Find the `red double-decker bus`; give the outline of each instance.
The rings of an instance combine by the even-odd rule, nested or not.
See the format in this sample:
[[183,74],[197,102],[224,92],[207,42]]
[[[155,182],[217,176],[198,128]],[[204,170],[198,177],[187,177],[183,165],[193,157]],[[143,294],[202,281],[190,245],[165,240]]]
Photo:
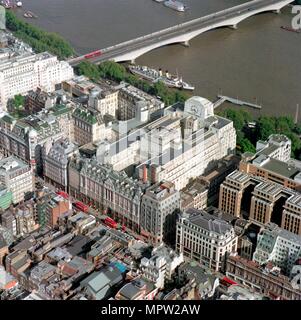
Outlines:
[[86,59],[90,59],[101,55],[102,54],[101,50],[96,50],[98,51],[95,51],[85,55],[84,58]]
[[84,212],[85,213],[87,213],[89,209],[89,207],[81,202],[80,201],[76,201],[78,202],[74,202],[76,203],[74,204],[76,208]]
[[225,276],[226,277],[224,277],[220,280],[220,284],[224,285],[224,286],[228,287],[232,285],[236,285],[238,284],[234,281]]
[[112,219],[108,217],[106,219],[105,217],[104,223],[108,226],[115,229],[117,228],[117,222]]
[[61,196],[66,199],[69,199],[69,197],[68,193],[67,193],[63,191],[57,191],[56,194]]

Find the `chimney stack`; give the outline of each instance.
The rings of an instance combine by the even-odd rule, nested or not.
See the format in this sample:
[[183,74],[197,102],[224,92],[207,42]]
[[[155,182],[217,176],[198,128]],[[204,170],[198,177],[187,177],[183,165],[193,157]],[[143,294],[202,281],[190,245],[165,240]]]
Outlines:
[[143,170],[143,183],[147,184],[145,183],[147,183],[147,179],[148,175],[146,166],[144,163]]

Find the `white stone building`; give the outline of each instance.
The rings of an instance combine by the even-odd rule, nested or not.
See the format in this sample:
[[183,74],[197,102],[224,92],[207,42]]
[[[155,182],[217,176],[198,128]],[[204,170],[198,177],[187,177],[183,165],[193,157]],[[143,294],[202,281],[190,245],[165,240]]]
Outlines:
[[262,140],[257,141],[256,146],[256,154],[280,160],[280,161],[287,162],[291,159],[291,140],[287,137],[285,135],[277,134],[272,134],[274,135],[270,135],[267,141],[260,141]]
[[268,223],[261,231],[258,236],[256,251],[254,252],[253,259],[256,262],[260,264],[265,264],[271,262],[280,268],[284,272],[289,275],[295,263],[301,256],[301,237],[295,234],[285,230],[279,227],[273,223]]
[[25,94],[31,90],[36,90],[38,87],[47,92],[55,91],[55,85],[59,84],[63,81],[73,78],[73,69],[67,62],[58,60],[57,57],[45,52],[44,53],[36,54],[26,53],[22,55],[12,57],[8,57],[0,60],[0,106],[5,109],[8,98],[12,98],[18,94]]
[[182,263],[184,262],[184,258],[182,253],[177,254],[171,249],[163,245],[161,245],[153,249],[151,258],[147,258],[145,257],[141,259],[140,268],[142,272],[142,276],[148,280],[155,283],[155,287],[163,289],[164,288],[164,284],[166,280],[171,280],[176,268]]
[[219,271],[222,267],[226,253],[233,253],[237,251],[237,245],[238,239],[235,233],[233,226],[227,222],[221,219],[215,217],[203,210],[199,210],[192,208],[188,208],[181,216],[177,224],[176,245],[177,251],[195,260],[216,271]]
[[225,156],[234,152],[236,145],[236,133],[232,121],[214,115],[213,110],[213,104],[206,99],[199,97],[192,97],[186,101],[185,105],[180,103],[167,108],[163,116],[139,129],[133,129],[126,135],[112,144],[107,144],[103,150],[99,150],[98,157],[101,163],[112,165],[114,170],[122,170],[133,164],[137,165],[137,174],[139,175],[146,165],[148,172],[148,179],[153,183],[163,181],[170,181],[175,184],[175,188],[179,190],[185,187],[188,183],[190,178],[194,178],[200,175],[217,161]]
[[8,188],[12,192],[13,198],[13,203],[16,204],[24,200],[24,194],[27,192],[32,192],[34,189],[34,181],[33,174],[30,167],[25,163],[19,159],[13,156],[7,158],[3,158],[0,162],[0,182]]
[[89,96],[89,101],[88,103],[89,107],[100,112],[103,115],[110,115],[114,117],[118,116],[117,115],[118,105],[118,90],[108,89],[96,88],[91,91],[91,92]]

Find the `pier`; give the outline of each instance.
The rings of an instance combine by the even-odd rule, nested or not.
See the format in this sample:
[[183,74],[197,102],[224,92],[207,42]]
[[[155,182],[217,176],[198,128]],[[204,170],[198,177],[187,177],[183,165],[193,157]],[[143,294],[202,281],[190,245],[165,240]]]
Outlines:
[[214,104],[214,108],[215,108],[220,105],[224,102],[226,101],[237,105],[250,107],[256,109],[262,109],[262,106],[257,104],[244,101],[237,98],[227,97],[229,96],[218,95],[219,100],[217,100]]
[[226,97],[224,96],[218,96],[218,99],[214,102],[213,103],[213,107],[214,109],[218,107],[226,101]]

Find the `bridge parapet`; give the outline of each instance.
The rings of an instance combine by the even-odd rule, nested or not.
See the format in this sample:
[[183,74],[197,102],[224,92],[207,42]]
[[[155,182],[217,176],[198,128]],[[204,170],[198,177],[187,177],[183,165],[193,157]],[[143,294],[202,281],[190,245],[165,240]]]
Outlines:
[[116,45],[111,46],[101,50],[104,52],[108,52],[112,50],[144,40],[150,39],[154,37],[174,31],[182,29],[184,27],[188,27],[195,24],[199,22],[204,22],[211,19],[228,13],[235,12],[238,10],[239,14],[241,13],[240,9],[242,10],[246,8],[249,8],[257,4],[262,3],[266,5],[272,4],[281,1],[273,0],[253,0],[233,7],[222,10],[218,12],[214,13],[182,23],[175,26],[170,27],[142,36],[126,41]]
[[[186,43],[191,39],[200,34],[209,30],[221,27],[228,26],[236,27],[237,24],[247,18],[260,12],[269,11],[276,11],[289,3],[293,2],[293,0],[253,0],[227,9],[198,18],[170,27],[163,29],[159,31],[130,40],[102,49],[102,55],[94,60],[92,62],[99,62],[107,60],[123,61],[132,60],[149,51],[162,46],[174,43]],[[74,63],[80,62],[81,57],[75,59]]]

